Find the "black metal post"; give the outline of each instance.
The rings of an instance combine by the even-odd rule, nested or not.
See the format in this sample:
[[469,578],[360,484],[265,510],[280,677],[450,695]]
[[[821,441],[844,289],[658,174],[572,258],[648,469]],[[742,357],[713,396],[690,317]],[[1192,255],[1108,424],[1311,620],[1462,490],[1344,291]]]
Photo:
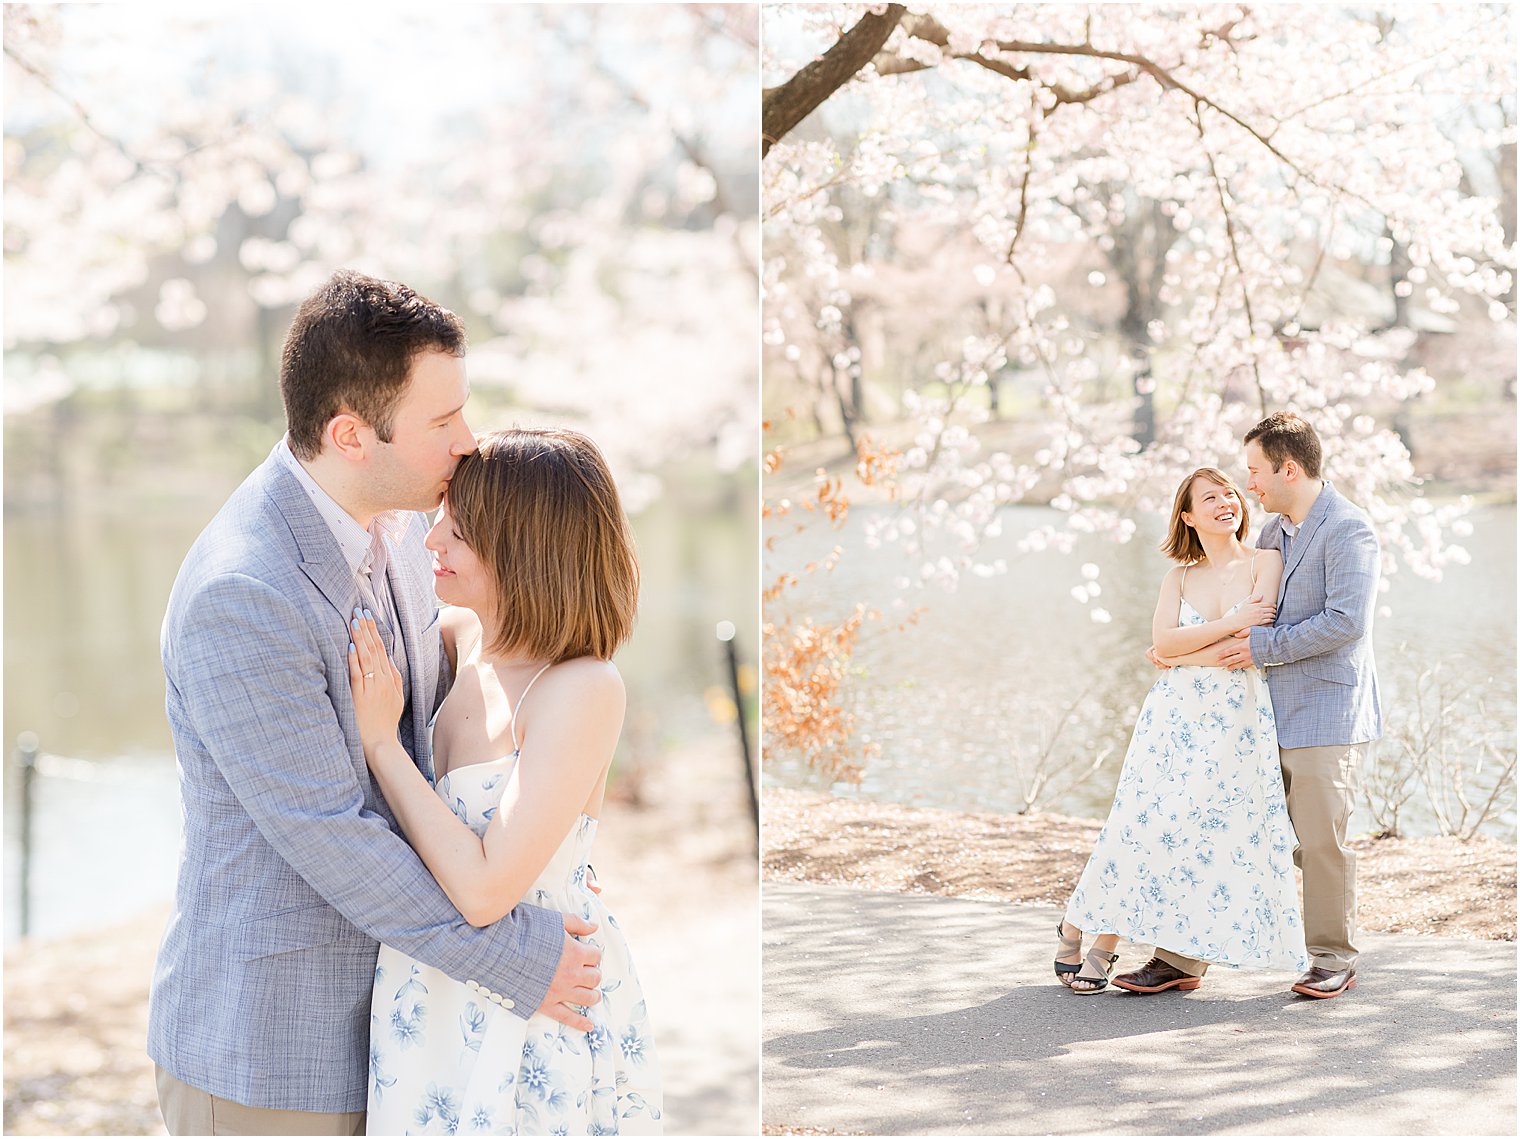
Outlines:
[[745,774],[745,783],[749,794],[758,850],[760,831],[758,795],[756,777],[750,744],[745,724],[743,698],[740,684],[738,658],[735,643],[735,628],[732,622],[722,621],[717,625],[717,637],[724,645],[736,718],[736,722]]
[[24,938],[29,934],[31,926],[31,869],[32,847],[33,789],[39,751],[39,740],[35,733],[26,730],[18,736],[17,743],[21,778],[19,891],[20,897],[19,913],[20,935]]

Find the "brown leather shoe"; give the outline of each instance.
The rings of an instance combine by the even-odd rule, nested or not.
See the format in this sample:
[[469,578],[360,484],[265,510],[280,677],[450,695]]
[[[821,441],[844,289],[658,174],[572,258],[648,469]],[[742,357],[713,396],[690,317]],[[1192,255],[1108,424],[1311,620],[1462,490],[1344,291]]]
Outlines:
[[1188,991],[1197,989],[1201,983],[1201,978],[1187,974],[1154,956],[1141,969],[1114,977],[1112,981],[1113,985],[1136,993],[1147,994],[1173,989]]
[[1338,971],[1315,965],[1290,988],[1292,992],[1315,998],[1332,998],[1356,986],[1355,966],[1350,966]]

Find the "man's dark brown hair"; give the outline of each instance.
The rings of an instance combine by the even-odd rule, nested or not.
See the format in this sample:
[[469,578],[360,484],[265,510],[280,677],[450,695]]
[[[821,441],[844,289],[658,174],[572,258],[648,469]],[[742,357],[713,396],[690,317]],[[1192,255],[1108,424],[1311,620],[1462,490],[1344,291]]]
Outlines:
[[1276,412],[1260,422],[1245,435],[1243,442],[1247,444],[1255,441],[1271,464],[1274,472],[1279,471],[1285,461],[1291,458],[1297,463],[1302,473],[1310,479],[1319,479],[1322,459],[1321,445],[1313,426],[1292,412]]
[[335,415],[347,411],[367,423],[384,443],[391,441],[393,412],[405,391],[412,362],[419,353],[431,350],[463,357],[467,337],[458,316],[401,284],[374,278],[349,270],[340,270],[302,303],[287,334],[282,353],[280,383],[291,450],[299,459],[312,460],[320,453],[323,429]]

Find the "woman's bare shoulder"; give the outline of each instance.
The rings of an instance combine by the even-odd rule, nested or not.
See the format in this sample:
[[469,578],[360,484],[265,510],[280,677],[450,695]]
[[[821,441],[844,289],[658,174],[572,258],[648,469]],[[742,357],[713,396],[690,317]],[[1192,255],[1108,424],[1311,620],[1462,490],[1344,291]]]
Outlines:
[[447,605],[441,609],[439,618],[441,631],[445,637],[452,638],[457,644],[462,634],[467,640],[481,629],[480,620],[474,611],[465,607],[454,605]]
[[621,706],[626,698],[624,682],[614,662],[586,656],[560,662],[546,672],[541,683],[552,692],[554,699],[574,702],[583,706],[588,701]]

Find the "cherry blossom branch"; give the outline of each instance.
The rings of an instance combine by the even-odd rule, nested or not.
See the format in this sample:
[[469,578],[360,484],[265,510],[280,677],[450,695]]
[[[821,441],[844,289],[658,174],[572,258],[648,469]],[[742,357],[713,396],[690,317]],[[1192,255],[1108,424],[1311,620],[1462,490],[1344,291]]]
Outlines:
[[[45,71],[22,56],[7,44],[4,48],[5,56],[40,83],[43,87],[63,102],[80,124],[131,163],[133,175],[150,175],[177,186],[184,178],[183,168],[175,164],[165,165],[153,160],[145,160],[131,150],[121,141],[98,126],[90,113],[80,101],[64,92]],[[204,142],[187,147],[176,156],[175,163],[182,164],[189,156],[214,147],[227,140],[208,139]],[[249,126],[248,121],[240,116],[235,122],[236,135],[244,134]]]
[[[1408,68],[1405,64],[1368,77],[1364,80],[1336,92],[1311,101],[1278,116],[1277,121],[1279,126],[1299,118],[1310,111],[1357,93],[1374,84],[1395,76]],[[1449,52],[1443,51],[1436,56],[1423,62],[1427,63]]]
[[737,6],[702,4],[693,4],[688,9],[701,25],[715,34],[722,35],[749,49],[755,49],[759,46],[757,9]]
[[[1200,103],[1195,102],[1194,121],[1216,191],[1223,217],[1232,260],[1239,278],[1243,305],[1250,335],[1254,338],[1256,332],[1255,319],[1252,311],[1246,272],[1240,254],[1233,216],[1228,204],[1225,182],[1218,171],[1213,154],[1207,142]],[[1270,414],[1269,401],[1261,376],[1258,355],[1253,351],[1250,355],[1252,369],[1260,401],[1262,417]]]
[[[1213,299],[1208,317],[1203,326],[1213,333],[1217,328],[1216,322],[1224,302],[1225,274],[1222,270],[1219,274],[1218,286],[1214,291]],[[1178,397],[1178,405],[1185,405],[1190,401],[1194,384],[1199,377],[1198,356],[1196,350]]]
[[1309,275],[1299,293],[1299,303],[1293,314],[1291,320],[1296,323],[1301,312],[1324,264],[1333,239],[1337,220],[1336,212],[1332,209],[1329,225],[1326,234],[1317,251],[1315,260]]
[[847,184],[852,181],[852,176],[847,165],[842,167],[840,173],[827,181],[805,189],[789,198],[782,200],[766,212],[765,216],[767,220],[782,216],[794,206],[823,191],[834,187]]
[[1010,241],[1005,260],[1012,266],[1017,245],[1024,232],[1028,205],[1028,192],[1031,180],[1033,167],[1033,153],[1036,130],[1035,123],[1032,119],[1029,129],[1029,136],[1025,153],[1025,166],[1020,187],[1018,212],[1015,232]]
[[[1138,70],[1106,77],[1085,92],[1074,92],[1057,84],[1050,86],[1058,105],[1065,103],[1084,103],[1137,80],[1140,73],[1148,74],[1164,89],[1176,90],[1219,114],[1241,128],[1300,179],[1321,190],[1353,198],[1377,213],[1383,213],[1377,206],[1343,187],[1328,185],[1304,169],[1272,142],[1272,132],[1264,133],[1237,114],[1178,78],[1173,72],[1145,55],[1097,48],[1090,43],[1062,44],[1015,40],[994,41],[998,51],[1011,54],[1080,56],[1123,63]],[[949,31],[931,17],[921,16],[904,22],[905,31],[942,49],[948,49]],[[1030,71],[980,53],[947,53],[953,58],[968,60],[1011,78],[1031,79]],[[1236,20],[1221,27],[1203,32],[1203,40],[1215,39],[1233,46],[1230,34]],[[921,70],[931,65],[904,60],[895,70],[902,72]],[[878,61],[877,68],[881,74],[891,74],[885,61]]]
[[[868,13],[823,55],[806,66],[783,85],[763,92],[762,154],[871,62],[882,76],[929,70],[936,65],[880,51],[898,25],[909,35],[939,48],[948,58],[964,60],[1012,80],[1035,80],[1029,69],[984,53],[950,51],[950,31],[934,17],[924,14],[906,14],[901,4],[890,4],[882,13]],[[997,51],[1008,54],[1074,56],[1114,61],[1134,70],[1108,75],[1086,90],[1075,91],[1056,83],[1047,86],[1054,96],[1054,104],[1041,110],[1047,116],[1059,105],[1087,103],[1148,75],[1164,90],[1175,90],[1189,97],[1196,106],[1206,106],[1244,131],[1299,180],[1323,191],[1355,201],[1379,216],[1386,212],[1359,193],[1310,173],[1272,142],[1281,119],[1269,130],[1258,129],[1241,116],[1179,78],[1171,69],[1142,54],[1098,48],[1090,42],[1065,44],[1017,40],[994,40]],[[1203,31],[1202,42],[1218,41],[1233,49],[1236,18],[1217,28]],[[868,54],[864,47],[874,42],[877,46]]]
[[[709,160],[699,144],[670,126],[669,135],[679,148],[695,166],[707,171],[713,178],[714,191],[713,202],[720,213],[733,214],[732,209],[723,190],[719,172],[715,164]],[[621,93],[627,101],[645,113],[654,113],[656,109],[651,101],[630,82],[605,64],[593,52],[587,51],[586,56],[596,61],[594,65],[597,72]]]
[[150,174],[174,180],[174,175],[170,172],[148,166],[120,141],[97,126],[89,112],[80,101],[64,92],[45,71],[28,60],[7,44],[4,48],[4,55],[68,106],[75,117],[84,127],[119,153],[133,166],[134,174]]
[[870,62],[897,27],[906,11],[904,4],[892,3],[881,13],[868,12],[825,53],[809,63],[782,85],[762,91],[762,157],[782,138]]
[[[855,176],[847,163],[842,165],[840,173],[829,180],[804,189],[788,198],[782,200],[763,212],[764,219],[769,220],[783,215],[793,206],[825,190],[855,181]],[[913,160],[920,165],[933,162],[932,158]],[[910,170],[905,172],[905,177],[915,180],[915,175]]]
[[[980,51],[958,52],[950,50],[948,29],[931,16],[919,14],[906,17],[903,22],[904,29],[909,35],[940,48],[949,58],[970,62],[1010,80],[1032,81],[1037,79],[1029,70],[986,55]],[[1066,104],[1083,104],[1137,80],[1138,74],[1121,72],[1105,77],[1086,90],[1076,91],[1059,84],[1048,85],[1055,97],[1055,106]],[[881,54],[874,60],[879,75],[903,74],[930,69],[936,65],[891,54]],[[1054,110],[1053,106],[1041,109],[1046,116]]]

